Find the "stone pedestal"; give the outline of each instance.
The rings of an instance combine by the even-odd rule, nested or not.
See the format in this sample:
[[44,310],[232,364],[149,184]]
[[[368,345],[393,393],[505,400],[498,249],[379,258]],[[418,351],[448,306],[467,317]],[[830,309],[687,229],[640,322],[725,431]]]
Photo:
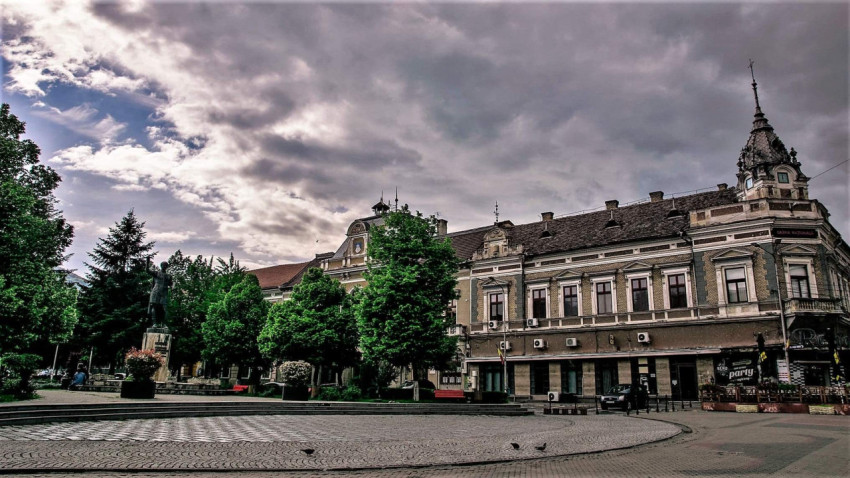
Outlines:
[[165,382],[169,375],[169,363],[171,343],[171,335],[167,326],[155,326],[147,329],[144,335],[142,345],[142,350],[153,350],[163,355],[164,359],[164,363],[154,375],[153,380],[157,382]]

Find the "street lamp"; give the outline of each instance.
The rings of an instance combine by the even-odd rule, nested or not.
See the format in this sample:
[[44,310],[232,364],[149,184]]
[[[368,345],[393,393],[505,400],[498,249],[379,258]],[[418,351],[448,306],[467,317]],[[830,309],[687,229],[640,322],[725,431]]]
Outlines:
[[790,362],[788,350],[788,345],[785,316],[784,311],[784,305],[782,297],[782,289],[779,272],[777,252],[778,247],[781,243],[781,239],[774,239],[772,243],[773,244],[772,251],[769,251],[759,244],[754,242],[751,245],[759,248],[772,255],[774,264],[774,271],[777,283],[777,295],[779,303],[779,308],[783,345],[784,358],[786,366],[786,375],[790,380]]

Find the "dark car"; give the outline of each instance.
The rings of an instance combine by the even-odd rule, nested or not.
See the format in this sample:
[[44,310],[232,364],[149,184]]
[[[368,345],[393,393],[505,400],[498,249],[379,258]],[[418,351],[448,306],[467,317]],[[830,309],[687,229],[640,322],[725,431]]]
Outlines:
[[[418,380],[420,389],[428,389],[435,390],[436,386],[428,380],[422,379]],[[410,389],[414,388],[415,380],[409,380],[402,383],[401,389]]]
[[648,397],[648,393],[645,386],[641,385],[634,387],[629,384],[620,384],[611,388],[606,394],[601,397],[601,409],[606,410],[609,408],[618,408],[624,410],[629,410],[635,408],[642,408],[646,407]]

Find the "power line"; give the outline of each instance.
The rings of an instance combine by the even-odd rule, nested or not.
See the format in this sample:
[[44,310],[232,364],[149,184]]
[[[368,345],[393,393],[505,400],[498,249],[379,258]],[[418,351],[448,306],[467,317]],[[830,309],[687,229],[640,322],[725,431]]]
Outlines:
[[850,159],[845,159],[845,160],[826,170],[810,178],[809,181],[810,181],[838,167],[850,161]]

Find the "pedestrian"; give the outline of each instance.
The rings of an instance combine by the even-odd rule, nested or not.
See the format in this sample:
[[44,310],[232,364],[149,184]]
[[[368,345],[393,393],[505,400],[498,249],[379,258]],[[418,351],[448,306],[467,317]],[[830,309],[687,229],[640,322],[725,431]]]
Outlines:
[[69,390],[76,390],[80,386],[84,385],[86,381],[87,373],[85,366],[82,364],[78,364],[77,370],[70,385]]

